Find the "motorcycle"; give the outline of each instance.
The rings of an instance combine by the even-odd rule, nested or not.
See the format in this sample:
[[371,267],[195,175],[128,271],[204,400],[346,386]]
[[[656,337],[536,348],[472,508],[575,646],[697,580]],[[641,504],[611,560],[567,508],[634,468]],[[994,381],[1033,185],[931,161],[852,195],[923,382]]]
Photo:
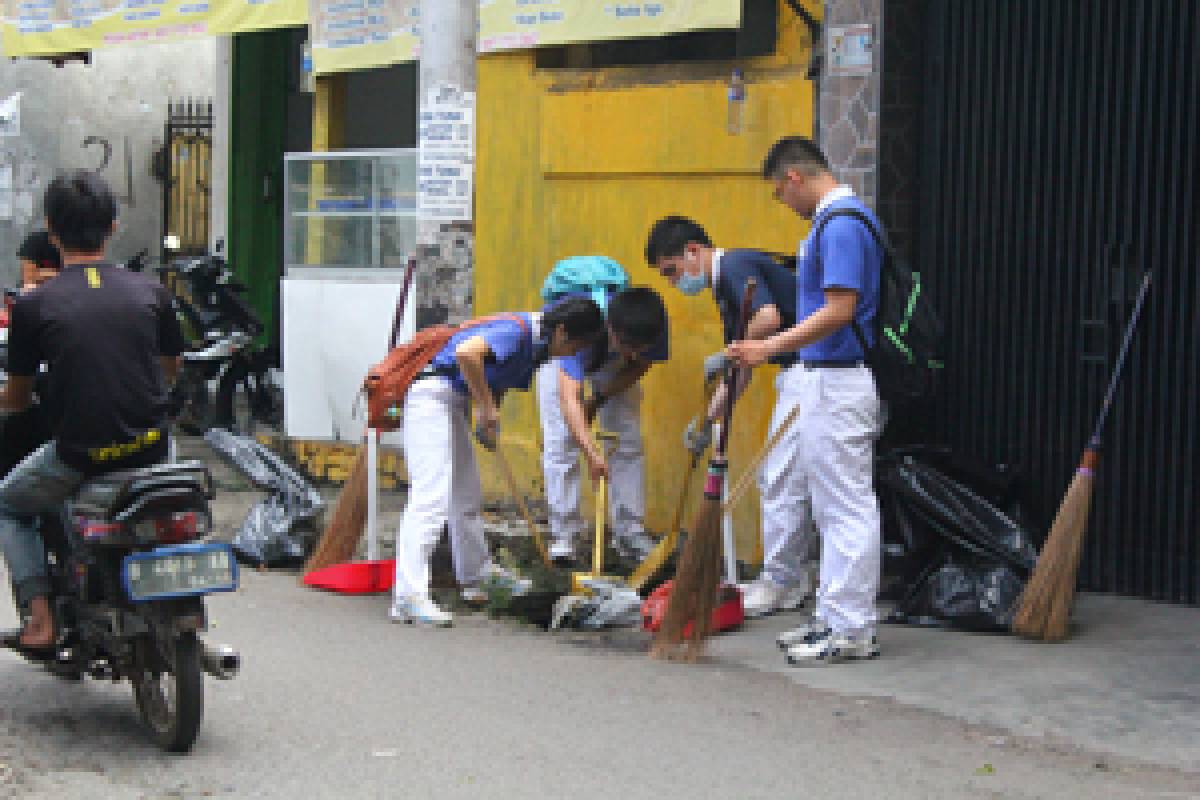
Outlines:
[[62,515],[44,515],[41,528],[45,542],[57,638],[50,650],[33,651],[20,647],[16,633],[5,638],[3,643],[63,679],[80,680],[84,677],[131,682],[135,705],[154,742],[170,752],[187,752],[196,740],[203,713],[203,672],[222,681],[234,678],[240,669],[240,655],[230,647],[212,648],[198,637],[207,627],[204,596],[238,589],[238,567],[230,545],[205,540],[213,523],[208,501],[213,497],[212,476],[201,462],[187,462],[112,473],[87,481],[67,504]]
[[[276,427],[282,418],[282,405],[278,389],[270,379],[270,353],[255,342],[265,330],[261,320],[243,296],[248,287],[237,281],[218,247],[217,253],[195,258],[181,259],[156,268],[164,282],[174,283],[176,310],[185,328],[193,333],[193,347],[183,354],[183,365],[176,383],[179,426],[186,432],[200,435],[215,426],[249,433],[255,421]],[[209,389],[214,379],[218,384],[214,395]]]

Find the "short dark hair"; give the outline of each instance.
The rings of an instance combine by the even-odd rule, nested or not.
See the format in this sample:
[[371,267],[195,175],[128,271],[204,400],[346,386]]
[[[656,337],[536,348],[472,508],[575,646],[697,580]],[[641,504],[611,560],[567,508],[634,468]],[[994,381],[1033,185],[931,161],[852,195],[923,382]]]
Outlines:
[[665,305],[659,293],[648,287],[635,286],[626,289],[616,294],[609,303],[608,314],[609,325],[615,335],[622,343],[634,347],[646,347],[654,344],[661,339],[666,329],[667,317]]
[[584,340],[590,343],[601,339],[607,335],[604,316],[600,308],[592,299],[578,296],[568,296],[543,313],[541,324],[543,336],[548,336],[560,326],[564,327],[567,337],[572,340]]
[[48,230],[56,238],[63,249],[70,252],[95,253],[102,251],[113,230],[113,225],[117,217],[117,201],[107,182],[96,172],[80,169],[56,176],[45,191],[43,202]]
[[794,169],[806,175],[811,176],[830,172],[831,168],[827,158],[816,143],[807,137],[795,136],[789,136],[779,139],[771,148],[762,164],[762,177],[769,180],[781,178],[788,169]]
[[682,216],[672,215],[660,219],[653,226],[648,237],[645,252],[646,262],[655,267],[660,259],[680,256],[685,250],[687,245],[694,242],[712,248],[712,242],[703,227],[693,220]]

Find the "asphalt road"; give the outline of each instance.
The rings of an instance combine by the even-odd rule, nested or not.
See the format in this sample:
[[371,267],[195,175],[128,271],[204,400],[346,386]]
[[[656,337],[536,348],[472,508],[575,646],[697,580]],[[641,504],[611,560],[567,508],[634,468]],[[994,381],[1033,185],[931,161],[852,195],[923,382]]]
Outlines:
[[244,672],[235,682],[208,682],[206,718],[196,749],[185,757],[159,753],[142,736],[126,684],[62,683],[9,654],[0,654],[0,796],[75,798],[542,798],[725,798],[1196,797],[1196,777],[1059,750],[884,702],[855,699],[799,688],[783,678],[728,664],[676,665],[647,659],[640,635],[548,634],[472,614],[451,630],[425,630],[388,623],[385,597],[344,598],[301,590],[289,575],[247,573],[240,593],[213,599],[211,641],[233,643],[244,652]]

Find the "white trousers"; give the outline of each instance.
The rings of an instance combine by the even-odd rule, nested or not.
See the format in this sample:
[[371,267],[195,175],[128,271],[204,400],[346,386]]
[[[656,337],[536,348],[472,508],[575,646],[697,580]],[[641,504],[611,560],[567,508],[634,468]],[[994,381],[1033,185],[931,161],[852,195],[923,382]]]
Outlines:
[[[562,413],[558,384],[559,366],[552,361],[540,367],[537,376],[537,391],[543,438],[543,467],[551,533],[556,540],[571,541],[588,526],[580,512],[581,471],[579,447],[571,435]],[[636,384],[624,392],[609,399],[597,414],[600,427],[618,435],[618,442],[609,457],[609,523],[618,539],[642,532],[645,509],[644,480],[644,454],[640,429],[641,389]]]
[[882,429],[882,407],[869,368],[806,368],[798,365],[781,372],[777,380],[778,398],[770,429],[774,431],[794,406],[800,405],[800,414],[768,458],[760,474],[763,507],[764,573],[781,584],[792,582],[811,550],[814,524],[821,537],[820,576],[816,614],[838,633],[872,633],[877,619],[875,605],[881,569],[881,527],[878,501],[873,484],[874,444]]
[[490,559],[480,514],[481,496],[480,482],[467,420],[467,397],[456,392],[445,378],[424,378],[413,383],[405,398],[402,439],[410,485],[408,501],[397,534],[395,595],[397,599],[429,592],[431,556],[444,528],[448,525],[456,576],[459,583],[465,585],[477,583]]

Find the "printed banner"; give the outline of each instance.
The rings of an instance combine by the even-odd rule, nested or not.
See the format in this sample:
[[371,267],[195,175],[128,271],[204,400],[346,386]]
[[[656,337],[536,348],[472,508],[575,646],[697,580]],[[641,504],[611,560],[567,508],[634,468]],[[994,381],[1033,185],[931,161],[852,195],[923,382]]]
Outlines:
[[308,16],[306,0],[4,0],[4,52],[6,56],[50,55],[91,50],[118,44],[167,42],[200,35],[225,34],[305,24]]
[[479,49],[481,53],[577,42],[659,36],[682,31],[738,27],[741,22],[741,0],[659,0],[655,2],[612,2],[608,0],[480,0],[479,21]]
[[309,17],[308,0],[210,0],[210,33],[220,35],[307,25]]
[[131,42],[164,42],[208,33],[209,3],[201,0],[66,0],[7,0],[4,39],[5,54],[10,56],[33,55],[50,55],[96,49],[106,46]]
[[[309,24],[315,74],[377,67],[416,59],[419,55],[419,0],[2,0],[4,54],[11,57],[71,53],[131,42],[165,42],[198,35],[218,35]],[[657,36],[684,31],[736,27],[740,24],[741,0],[659,0],[655,2],[610,2],[606,0],[479,0],[479,50],[483,53],[576,42]]]
[[415,60],[419,52],[419,0],[309,0],[310,30],[314,74],[321,74],[371,68]]

